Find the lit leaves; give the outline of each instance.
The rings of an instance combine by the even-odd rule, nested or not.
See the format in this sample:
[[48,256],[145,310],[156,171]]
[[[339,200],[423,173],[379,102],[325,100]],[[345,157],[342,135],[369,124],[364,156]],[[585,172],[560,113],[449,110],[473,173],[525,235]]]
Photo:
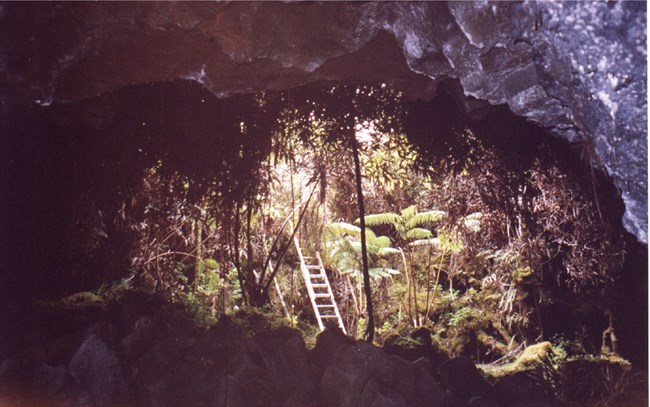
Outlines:
[[[361,277],[359,266],[361,260],[361,247],[360,236],[361,230],[359,227],[343,222],[336,222],[327,225],[327,241],[324,246],[328,251],[329,257],[336,263],[337,267],[345,273],[354,274],[357,279]],[[366,227],[366,239],[369,264],[374,266],[369,269],[369,273],[372,278],[377,279],[388,277],[395,274],[399,274],[399,271],[389,268],[376,266],[382,258],[392,254],[399,253],[398,249],[391,247],[391,241],[389,237],[385,236],[378,236],[370,229]]]
[[[374,226],[389,225],[393,226],[398,235],[401,240],[409,241],[433,238],[433,234],[430,229],[425,229],[423,226],[431,227],[436,223],[443,219],[446,215],[445,211],[435,210],[422,212],[418,212],[417,206],[413,205],[402,210],[400,214],[390,213],[373,214],[365,216],[365,222],[367,226]],[[359,224],[359,219],[356,219],[355,224]]]

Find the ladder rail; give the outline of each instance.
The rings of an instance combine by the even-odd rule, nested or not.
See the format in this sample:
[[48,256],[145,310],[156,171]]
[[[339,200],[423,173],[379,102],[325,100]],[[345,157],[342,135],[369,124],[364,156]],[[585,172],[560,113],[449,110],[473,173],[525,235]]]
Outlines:
[[322,332],[324,329],[324,325],[317,310],[317,305],[316,300],[315,293],[311,284],[310,279],[310,275],[309,271],[306,266],[305,261],[297,238],[294,234],[294,241],[300,261],[301,266],[301,270],[312,306],[315,311],[316,316],[319,327]]
[[329,282],[329,280],[326,276],[321,257],[320,258],[320,253],[316,252],[316,256],[318,260],[319,265],[321,266],[321,270],[324,276],[325,282],[328,291],[332,297],[332,302],[334,306],[334,311],[338,321],[339,325],[346,336],[347,334],[339,309],[334,297],[333,291]]
[[[347,334],[330,284],[328,279],[319,253],[316,253],[316,257],[308,257],[317,259],[318,264],[307,264],[301,250],[299,242],[294,234],[294,243],[300,260],[301,270],[312,306],[321,332],[325,329],[323,318],[336,318],[339,326],[345,334]],[[323,282],[316,284],[319,288],[326,289],[326,292],[320,292],[316,293],[314,289],[313,276],[323,280]],[[328,314],[322,315],[319,308],[333,308],[334,314]],[[319,304],[316,299],[330,298],[332,304]],[[317,270],[320,272],[316,274],[310,273],[310,270]]]

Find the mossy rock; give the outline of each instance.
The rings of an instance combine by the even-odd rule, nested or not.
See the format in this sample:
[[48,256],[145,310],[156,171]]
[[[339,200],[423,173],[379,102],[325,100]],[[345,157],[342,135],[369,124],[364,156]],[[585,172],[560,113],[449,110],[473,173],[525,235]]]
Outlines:
[[243,307],[231,316],[233,323],[237,324],[243,331],[245,336],[250,338],[259,332],[273,330],[282,327],[286,327],[290,325],[289,321],[285,318],[279,316],[269,311],[253,307]]
[[103,297],[94,293],[86,291],[82,291],[63,298],[51,304],[52,308],[56,308],[70,310],[93,309],[105,309],[107,305]]
[[[414,361],[421,358],[425,358],[431,362],[435,362],[432,360],[433,350],[432,345],[431,332],[425,328],[412,330],[406,335],[392,334],[384,342],[383,349],[386,353],[398,356],[410,361]],[[438,362],[437,358],[433,358]]]
[[558,370],[561,383],[561,397],[569,406],[588,405],[643,405],[633,402],[620,404],[620,400],[632,400],[638,398],[634,391],[634,387],[638,380],[632,372],[631,364],[626,360],[617,356],[584,356],[572,358],[561,365]]
[[495,379],[523,372],[531,371],[549,364],[550,358],[554,351],[551,342],[541,342],[528,347],[519,355],[515,361],[510,363],[499,366],[487,365],[481,365],[479,366],[484,372],[488,376]]

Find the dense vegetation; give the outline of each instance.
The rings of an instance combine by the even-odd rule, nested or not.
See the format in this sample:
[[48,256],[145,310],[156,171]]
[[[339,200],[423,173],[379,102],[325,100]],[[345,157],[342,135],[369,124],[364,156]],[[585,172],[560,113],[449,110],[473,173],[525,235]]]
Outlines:
[[[220,315],[251,306],[262,307],[282,315],[294,326],[313,326],[314,316],[304,291],[292,239],[295,233],[305,250],[321,253],[349,334],[362,337],[368,330],[378,343],[424,326],[430,330],[434,346],[449,357],[468,356],[481,363],[510,360],[528,345],[551,339],[559,358],[588,354],[616,355],[618,351],[611,291],[624,266],[625,242],[615,211],[600,176],[559,147],[562,142],[531,132],[530,127],[495,110],[487,120],[471,121],[449,102],[412,102],[385,86],[328,86],[215,99],[199,92],[174,93],[170,87],[123,95],[132,102],[116,105],[113,124],[90,135],[71,132],[67,143],[51,142],[49,160],[42,164],[51,170],[43,184],[50,208],[39,212],[46,227],[41,238],[60,242],[45,255],[54,277],[68,281],[67,292],[95,289],[112,281],[164,295],[190,309],[201,323],[210,324]],[[357,181],[361,182],[366,216],[360,218]],[[159,100],[145,108],[132,109],[145,100]]]

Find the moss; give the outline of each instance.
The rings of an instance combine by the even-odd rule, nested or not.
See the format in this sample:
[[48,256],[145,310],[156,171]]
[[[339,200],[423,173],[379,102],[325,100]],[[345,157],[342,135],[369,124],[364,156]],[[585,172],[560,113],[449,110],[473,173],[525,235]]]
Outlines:
[[38,301],[36,305],[43,308],[48,308],[56,310],[107,310],[111,304],[119,302],[126,293],[135,291],[131,286],[129,280],[119,280],[111,284],[102,286],[96,290],[92,291],[81,291],[57,300],[45,301]]
[[418,338],[404,337],[399,337],[394,340],[393,345],[401,347],[407,349],[414,349],[423,346],[423,341]]
[[106,308],[106,302],[102,296],[88,291],[83,291],[71,295],[64,298],[51,304],[54,308],[73,309],[95,308],[102,309]]
[[[632,373],[631,364],[626,360],[617,356],[597,356],[585,355],[578,357],[573,357],[561,364],[558,368],[560,383],[559,389],[560,397],[568,406],[590,406],[601,405],[605,406],[616,405],[647,405],[647,382]],[[645,398],[642,403],[640,401]]]
[[243,307],[231,316],[234,323],[241,327],[244,333],[248,337],[252,337],[258,332],[276,329],[280,327],[291,327],[290,321],[272,312],[266,311],[262,309],[253,307]]
[[547,366],[550,362],[550,358],[554,351],[551,342],[542,342],[528,347],[519,355],[515,361],[510,363],[499,366],[487,365],[480,365],[481,369],[489,376],[493,378],[500,378],[504,376],[516,374],[517,373],[530,371],[542,367]]

